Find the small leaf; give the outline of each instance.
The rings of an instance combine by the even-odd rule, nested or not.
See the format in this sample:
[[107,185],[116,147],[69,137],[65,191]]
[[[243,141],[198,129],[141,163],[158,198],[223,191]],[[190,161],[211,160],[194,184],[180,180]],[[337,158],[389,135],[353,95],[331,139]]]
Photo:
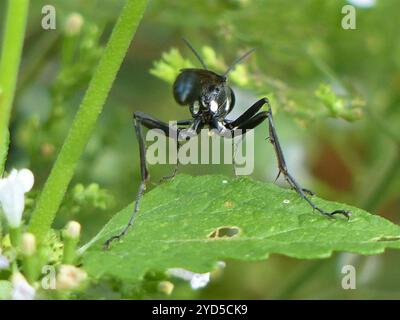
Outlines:
[[173,48],[168,52],[163,52],[162,57],[159,61],[154,62],[153,68],[150,71],[151,74],[169,83],[173,83],[179,73],[181,69],[189,68],[193,68],[193,64],[188,60],[182,57],[182,56],[178,50]]
[[132,206],[127,207],[116,215],[92,241],[82,248],[84,268],[95,278],[105,277],[136,282],[142,280],[148,271],[164,271],[170,268],[182,268],[200,273],[208,272],[216,267],[218,261],[229,259],[252,261],[265,259],[272,253],[303,259],[328,258],[334,250],[368,255],[381,253],[387,248],[400,248],[400,227],[380,217],[350,206],[313,197],[314,202],[326,210],[345,209],[353,211],[349,221],[343,218],[330,219],[316,212],[292,190],[280,188],[274,184],[261,182],[246,178],[230,178],[218,175],[195,177],[180,174],[173,181],[164,183],[145,195],[142,200],[139,213],[134,225],[127,235],[119,242],[113,243],[108,251],[102,251],[102,245],[105,240],[119,232],[127,222],[132,212]]
[[333,90],[330,86],[325,84],[321,84],[317,91],[316,89],[315,95],[324,105],[328,109],[330,116],[335,117],[340,117],[348,121],[353,121],[361,119],[363,115],[362,107],[365,105],[365,102],[360,99],[354,99],[350,101],[339,97]]

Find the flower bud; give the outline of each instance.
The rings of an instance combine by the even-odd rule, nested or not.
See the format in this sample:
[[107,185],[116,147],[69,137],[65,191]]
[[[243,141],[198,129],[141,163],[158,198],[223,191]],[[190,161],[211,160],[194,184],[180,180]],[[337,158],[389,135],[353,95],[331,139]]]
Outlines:
[[158,291],[169,296],[172,292],[174,288],[174,284],[169,281],[161,281],[158,285]]
[[57,277],[57,289],[64,290],[70,290],[78,288],[87,278],[87,275],[85,271],[72,265],[61,265]]
[[65,237],[69,237],[73,239],[78,239],[80,235],[81,230],[81,226],[78,222],[74,221],[70,221],[67,225],[65,229],[64,235]]
[[39,271],[38,264],[38,257],[35,255],[36,251],[36,241],[35,236],[31,233],[23,233],[20,246],[20,250],[22,257],[22,269],[26,278],[30,283],[34,283],[38,276]]
[[74,36],[80,33],[84,20],[82,16],[78,13],[71,13],[67,18],[65,26],[65,33],[69,36]]
[[34,235],[30,233],[25,233],[22,235],[21,246],[21,253],[26,256],[31,256],[35,254],[36,250],[36,240]]
[[74,221],[70,221],[67,225],[63,232],[63,240],[64,244],[63,255],[63,263],[66,264],[73,264],[76,257],[77,243],[78,245],[81,230],[81,226],[78,222]]

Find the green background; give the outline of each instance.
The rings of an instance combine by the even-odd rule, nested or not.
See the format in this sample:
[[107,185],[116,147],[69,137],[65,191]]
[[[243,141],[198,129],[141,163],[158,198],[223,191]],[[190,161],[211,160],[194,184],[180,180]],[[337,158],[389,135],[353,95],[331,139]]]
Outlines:
[[[399,223],[400,196],[399,192],[400,118],[400,44],[398,40],[399,23],[396,15],[400,9],[400,2],[393,0],[379,0],[372,8],[357,8],[356,30],[344,30],[341,26],[343,1],[302,0],[298,1],[258,1],[254,0],[198,1],[151,1],[114,85],[100,120],[81,160],[54,227],[62,227],[68,220],[75,219],[83,224],[83,243],[94,236],[116,211],[124,207],[134,199],[139,180],[139,160],[136,140],[131,119],[133,111],[146,112],[164,121],[187,118],[188,110],[176,105],[173,99],[171,85],[149,74],[154,62],[172,47],[178,48],[184,56],[196,62],[181,40],[182,35],[190,40],[195,47],[210,46],[226,61],[232,61],[245,49],[256,46],[257,52],[245,63],[249,71],[260,76],[266,94],[272,94],[275,102],[277,127],[291,172],[306,186],[324,198],[351,204]],[[31,3],[21,70],[11,124],[11,147],[7,167],[28,167],[36,174],[35,190],[40,190],[56,157],[112,27],[123,5],[123,1],[38,1]],[[382,255],[367,257],[339,253],[327,260],[304,261],[273,255],[266,262],[248,263],[229,261],[223,273],[205,289],[193,292],[186,283],[179,283],[170,298],[304,298],[308,299],[327,298],[400,298],[399,253],[389,250]],[[361,119],[353,122],[326,116],[315,94],[321,84],[329,84],[337,94],[350,101],[361,99],[364,105]],[[273,150],[264,140],[267,134],[265,127],[256,130],[256,166],[252,178],[273,181],[277,171]],[[71,45],[64,32],[65,19],[73,12],[79,12],[84,17],[84,24],[76,43]],[[57,9],[57,30],[44,31],[41,27],[41,7],[52,3]],[[351,263],[357,268],[357,290],[341,289],[341,266]],[[196,175],[218,173],[231,175],[230,165],[210,166],[200,165],[181,168],[183,172]],[[254,103],[260,93],[236,87],[239,111]],[[172,166],[155,165],[150,168],[153,189],[161,177],[172,171]],[[105,283],[88,290],[88,296],[118,297]],[[5,2],[0,1],[0,14],[4,12]],[[75,50],[70,56],[70,48],[75,45]],[[88,187],[93,182],[100,185]]]

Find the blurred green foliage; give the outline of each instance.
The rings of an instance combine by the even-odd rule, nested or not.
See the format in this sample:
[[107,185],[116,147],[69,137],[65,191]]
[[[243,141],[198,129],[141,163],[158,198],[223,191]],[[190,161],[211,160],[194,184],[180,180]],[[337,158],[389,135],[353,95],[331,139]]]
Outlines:
[[[313,118],[327,116],[342,118],[349,121],[359,120],[362,116],[362,111],[361,107],[365,104],[359,97],[352,100],[340,98],[333,90],[331,86],[322,83],[319,88],[315,92],[315,97],[319,99],[322,103],[322,107],[327,108],[326,113],[322,108],[318,109],[314,108],[311,113],[305,114],[299,105],[293,101],[289,102],[290,107],[285,110],[300,118]],[[174,48],[169,51],[162,54],[162,59],[154,63],[154,67],[150,71],[150,73],[171,84],[173,84],[181,69],[190,68],[194,68],[194,64],[183,57],[177,49]],[[268,88],[269,84],[268,80],[258,74],[256,70],[252,71],[242,64],[238,64],[229,74],[229,78],[231,83],[236,86],[252,92],[260,97],[276,97],[271,93],[266,93],[264,88]],[[217,58],[216,52],[210,47],[204,46],[201,51],[201,55],[207,67],[222,74],[230,67],[224,62],[222,58]],[[270,100],[275,107],[274,112],[278,111],[276,107],[277,102],[275,98]],[[282,97],[280,106],[286,101],[287,97]]]
[[[400,48],[397,13],[400,9],[400,3],[395,0],[378,0],[372,8],[357,8],[357,30],[341,29],[341,9],[348,1],[302,0],[298,1],[258,0],[218,0],[168,1],[152,0],[149,5],[132,47],[119,74],[95,132],[80,163],[55,225],[61,226],[72,215],[83,224],[83,241],[91,238],[118,208],[122,208],[134,198],[139,177],[137,145],[131,119],[132,111],[140,110],[166,121],[188,117],[188,111],[176,105],[171,94],[171,86],[152,76],[149,72],[171,83],[179,67],[199,64],[181,40],[182,35],[189,40],[216,71],[224,70],[230,62],[247,49],[255,46],[256,52],[232,72],[230,80],[238,97],[237,109],[242,111],[260,96],[267,95],[272,100],[283,147],[288,154],[289,167],[314,191],[322,197],[343,201],[370,211],[378,213],[395,222],[400,223],[399,165],[400,149],[399,111],[400,95]],[[35,189],[40,190],[57,155],[107,38],[124,2],[120,0],[94,0],[88,1],[38,0],[31,3],[24,54],[10,130],[11,146],[7,167],[29,167],[36,175]],[[346,255],[338,255],[324,262],[301,261],[280,257],[271,257],[267,262],[250,264],[228,261],[223,275],[203,291],[192,292],[185,283],[175,288],[171,298],[269,298],[278,297],[301,298],[399,298],[399,274],[395,267],[400,261],[400,254],[390,251],[376,258],[351,257],[359,272],[361,281],[354,292],[341,290],[341,267],[350,257]],[[275,156],[265,142],[266,130],[261,128],[257,130],[255,179],[273,179],[276,172]],[[41,7],[46,4],[54,4],[57,10],[57,30],[45,31],[41,28]],[[81,14],[84,22],[80,33],[71,39],[63,27],[68,16],[75,12]],[[230,166],[189,166],[181,170],[195,174],[216,172],[230,174]],[[101,284],[89,289],[86,296],[113,297],[112,284]],[[170,170],[169,166],[151,166],[153,184]],[[0,14],[4,13],[4,2],[0,1]]]

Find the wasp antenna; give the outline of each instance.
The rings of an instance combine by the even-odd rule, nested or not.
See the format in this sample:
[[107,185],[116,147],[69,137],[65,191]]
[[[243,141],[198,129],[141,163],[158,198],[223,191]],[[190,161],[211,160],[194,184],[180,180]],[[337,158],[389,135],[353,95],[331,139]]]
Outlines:
[[257,49],[253,48],[238,58],[231,64],[223,75],[224,77],[230,72],[234,69],[235,66],[241,62],[248,56],[256,50]]
[[204,69],[208,70],[208,69],[206,65],[201,57],[191,44],[190,44],[188,40],[182,37],[182,39],[195,55],[202,65]]

